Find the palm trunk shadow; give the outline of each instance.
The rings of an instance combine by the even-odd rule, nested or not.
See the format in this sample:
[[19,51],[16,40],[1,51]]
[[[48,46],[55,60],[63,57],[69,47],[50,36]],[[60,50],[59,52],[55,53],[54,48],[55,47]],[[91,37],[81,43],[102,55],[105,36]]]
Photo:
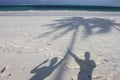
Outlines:
[[60,67],[58,72],[60,73],[57,73],[55,79],[53,80],[62,80],[62,76],[64,75],[65,69],[64,65],[66,65],[69,60],[70,55],[69,57],[70,53],[70,49],[72,52],[72,50],[74,46],[77,35],[77,34],[79,27],[76,27],[76,28],[73,33],[73,34],[70,44],[66,53],[64,57],[64,63],[62,63]]

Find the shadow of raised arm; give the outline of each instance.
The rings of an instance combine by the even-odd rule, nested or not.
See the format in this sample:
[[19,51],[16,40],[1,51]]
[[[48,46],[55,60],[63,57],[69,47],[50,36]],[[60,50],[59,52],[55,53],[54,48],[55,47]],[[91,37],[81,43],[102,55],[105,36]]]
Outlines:
[[78,57],[73,53],[69,50],[70,55],[75,59],[75,61],[79,64],[80,61],[84,62],[84,60],[83,60]]
[[44,61],[33,69],[31,72],[32,73],[36,72],[40,66],[48,62],[49,59],[47,59]]

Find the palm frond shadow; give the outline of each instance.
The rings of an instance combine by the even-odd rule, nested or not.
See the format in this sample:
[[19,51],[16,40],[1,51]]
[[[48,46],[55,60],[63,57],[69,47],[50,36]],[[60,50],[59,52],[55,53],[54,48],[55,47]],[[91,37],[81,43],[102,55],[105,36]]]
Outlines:
[[[86,18],[88,19],[81,17],[68,17],[63,19],[57,20],[55,20],[53,24],[49,24],[44,26],[50,26],[48,27],[52,29],[52,30],[42,34],[43,35],[38,36],[41,37],[45,36],[50,35],[60,30],[65,29],[64,31],[60,32],[60,34],[53,37],[53,39],[57,39],[70,32],[73,30],[78,29],[82,26],[83,26],[85,30],[84,34],[84,38],[86,38],[94,34],[101,34],[110,32],[112,29],[113,28],[114,28],[119,31],[120,31],[120,23],[116,23],[115,20],[111,20],[106,18]],[[98,28],[97,32],[92,31],[95,29]]]
[[[55,20],[53,24],[49,24],[44,26],[49,26],[50,29],[53,29],[51,31],[44,33],[38,37],[42,37],[50,35],[55,33],[56,32],[62,30],[60,29],[65,29],[57,35],[53,37],[53,41],[55,39],[57,39],[63,36],[72,31],[74,31],[72,35],[70,43],[68,47],[68,49],[65,54],[64,59],[65,62],[68,61],[70,54],[70,50],[71,52],[74,46],[77,34],[79,32],[79,28],[82,26],[83,26],[85,30],[84,35],[83,39],[84,38],[86,38],[90,36],[95,34],[99,34],[108,33],[114,28],[119,31],[120,31],[120,23],[116,23],[115,20],[111,20],[106,18],[92,18],[76,17],[66,17],[66,18],[58,20]],[[58,74],[56,74],[56,76],[54,80],[62,80],[62,76],[65,71],[65,67],[63,66],[67,63],[63,63],[59,69]],[[94,30],[95,28],[99,28],[98,29],[95,33]]]

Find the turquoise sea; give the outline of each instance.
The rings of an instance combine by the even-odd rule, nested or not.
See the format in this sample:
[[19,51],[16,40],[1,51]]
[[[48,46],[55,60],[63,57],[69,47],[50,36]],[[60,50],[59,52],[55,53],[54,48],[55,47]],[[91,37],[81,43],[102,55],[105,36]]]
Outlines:
[[0,11],[20,11],[35,10],[80,10],[95,11],[120,11],[120,7],[116,7],[102,6],[87,6],[73,5],[3,5],[5,6],[0,6]]

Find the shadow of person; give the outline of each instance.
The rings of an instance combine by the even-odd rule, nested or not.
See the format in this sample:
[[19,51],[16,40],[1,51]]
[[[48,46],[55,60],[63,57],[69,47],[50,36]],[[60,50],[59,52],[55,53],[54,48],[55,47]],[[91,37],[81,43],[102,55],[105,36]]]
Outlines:
[[90,52],[85,52],[85,56],[84,54],[85,58],[85,60],[79,59],[76,55],[71,52],[70,53],[70,54],[75,60],[79,65],[80,67],[80,72],[78,74],[78,79],[76,80],[92,80],[92,74],[93,70],[96,66],[96,64],[94,60],[90,60]]
[[[43,80],[48,77],[62,63],[63,60],[59,61],[58,64],[57,61],[58,61],[58,58],[57,57],[54,58],[50,62],[49,66],[43,66],[43,67],[39,68],[41,65],[45,64],[46,62],[48,62],[48,59],[46,60],[42,63],[36,67],[31,71],[31,73],[36,73],[30,80]],[[57,63],[57,64],[56,64]]]

